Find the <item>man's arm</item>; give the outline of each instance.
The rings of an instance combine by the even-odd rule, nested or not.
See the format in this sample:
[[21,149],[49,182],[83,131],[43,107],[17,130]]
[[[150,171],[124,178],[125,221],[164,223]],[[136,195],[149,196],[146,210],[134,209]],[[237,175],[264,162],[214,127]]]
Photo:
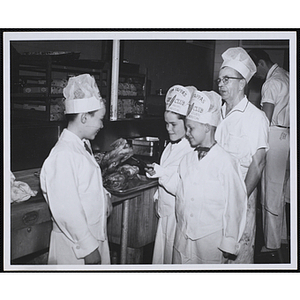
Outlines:
[[246,176],[245,181],[247,192],[247,196],[249,197],[257,185],[261,177],[262,172],[265,166],[266,156],[266,152],[265,148],[261,148],[256,151],[252,158],[252,161],[250,165]]
[[274,110],[274,104],[266,102],[264,104],[263,102],[262,109],[265,113],[267,117],[269,119],[270,125],[271,123]]

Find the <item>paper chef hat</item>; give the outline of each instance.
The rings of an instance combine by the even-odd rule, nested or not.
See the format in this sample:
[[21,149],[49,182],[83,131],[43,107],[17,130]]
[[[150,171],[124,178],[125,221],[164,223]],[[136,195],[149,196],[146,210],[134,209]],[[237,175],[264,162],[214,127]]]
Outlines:
[[222,55],[222,57],[224,61],[221,67],[221,68],[227,66],[232,68],[239,72],[246,80],[247,82],[248,83],[252,77],[256,72],[256,66],[249,55],[248,54],[244,49],[240,47],[235,47],[237,48],[230,48],[225,51]]
[[203,92],[197,90],[193,95],[190,104],[186,119],[190,119],[190,120],[205,124],[209,124],[213,126],[217,126],[221,119],[221,96],[213,91],[201,91]]
[[100,109],[105,107],[104,103],[102,99],[98,88],[95,81],[94,77],[88,74],[83,74],[78,76],[72,77],[69,80],[67,85],[63,91],[64,97],[66,98],[65,103],[65,114],[69,114],[78,113],[88,112]]
[[166,95],[165,101],[166,105],[166,111],[169,111],[180,114],[185,116],[187,112],[189,105],[190,100],[194,89],[196,90],[196,88],[192,87],[184,87],[180,85],[173,85],[168,91]]

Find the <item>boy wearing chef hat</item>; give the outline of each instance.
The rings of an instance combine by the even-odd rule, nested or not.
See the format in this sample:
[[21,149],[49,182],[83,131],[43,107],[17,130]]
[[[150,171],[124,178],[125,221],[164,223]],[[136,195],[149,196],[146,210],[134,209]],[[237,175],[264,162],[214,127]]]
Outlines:
[[241,240],[241,249],[237,259],[230,262],[239,264],[254,263],[254,254],[256,211],[257,192],[256,187],[260,179],[265,163],[266,154],[268,149],[269,122],[264,112],[259,109],[246,98],[245,91],[245,87],[256,71],[256,66],[246,51],[241,47],[227,49],[222,55],[223,61],[217,81],[220,94],[225,102],[221,109],[222,119],[216,131],[215,138],[218,143],[229,153],[238,160],[245,183],[248,197],[247,225]]
[[43,164],[40,177],[42,191],[51,211],[53,223],[50,242],[48,264],[78,265],[89,264],[109,264],[110,260],[106,228],[106,221],[110,203],[107,191],[103,188],[101,170],[92,153],[89,140],[93,140],[98,132],[103,126],[103,118],[105,114],[105,106],[94,78],[87,74],[83,74],[78,76],[70,78],[64,90],[65,102],[65,112],[68,124],[60,136],[58,141]]
[[185,156],[180,162],[176,179],[174,179],[175,187],[173,191],[176,195],[176,209],[177,225],[174,244],[173,264],[218,264],[225,263],[229,257],[237,255],[239,248],[239,241],[245,225],[246,207],[246,189],[237,165],[234,159],[216,143],[214,136],[215,130],[220,121],[221,97],[215,92],[197,91],[193,93],[185,123],[187,130],[186,136],[194,150]]
[[168,192],[167,185],[162,184],[161,177],[165,177],[165,182],[169,180],[175,174],[182,157],[193,150],[185,136],[185,129],[184,120],[193,91],[197,89],[193,87],[186,87],[179,85],[175,85],[170,88],[167,93],[165,98],[166,108],[164,115],[167,130],[170,138],[170,142],[163,151],[160,161],[160,165],[155,163],[148,166],[146,170],[146,175],[151,178],[159,178],[159,186],[154,198],[156,205],[157,214],[159,219],[154,248],[152,264],[172,264],[173,246],[176,225],[175,212],[175,199],[174,195]]

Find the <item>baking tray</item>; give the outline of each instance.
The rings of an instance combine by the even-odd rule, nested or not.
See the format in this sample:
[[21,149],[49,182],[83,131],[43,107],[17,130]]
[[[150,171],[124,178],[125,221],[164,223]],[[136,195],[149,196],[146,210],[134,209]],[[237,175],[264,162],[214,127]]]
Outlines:
[[138,191],[146,189],[152,187],[156,186],[158,183],[157,179],[148,179],[146,176],[142,175],[138,175],[128,181],[128,185],[124,189],[118,190],[108,189],[110,188],[105,187],[110,193],[114,195],[125,196]]
[[138,155],[149,156],[154,156],[158,153],[159,147],[159,138],[157,137],[153,137],[147,136],[145,137],[140,137],[132,138],[128,139],[130,142],[132,146],[134,154]]

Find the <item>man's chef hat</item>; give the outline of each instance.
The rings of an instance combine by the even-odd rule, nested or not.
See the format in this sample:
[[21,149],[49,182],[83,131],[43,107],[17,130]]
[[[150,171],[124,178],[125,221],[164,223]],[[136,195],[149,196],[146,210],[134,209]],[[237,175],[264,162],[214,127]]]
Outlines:
[[65,114],[81,113],[93,111],[100,109],[105,107],[104,103],[102,99],[98,88],[95,81],[94,77],[88,74],[84,74],[69,78],[68,85],[64,88],[63,93],[65,98]]
[[221,67],[221,68],[227,66],[232,68],[239,72],[246,80],[247,82],[248,83],[252,77],[256,72],[256,65],[248,54],[244,49],[240,47],[235,47],[237,48],[230,48],[225,51],[222,55],[222,57],[224,61]]
[[219,123],[221,118],[221,96],[213,91],[201,91],[196,90],[193,94],[187,114],[186,119],[194,121],[205,124],[209,124],[216,127]]
[[193,87],[184,87],[180,85],[173,85],[168,91],[166,95],[165,101],[166,105],[166,111],[168,111],[180,114],[185,116],[187,112],[190,100],[193,92],[193,91],[197,89]]

